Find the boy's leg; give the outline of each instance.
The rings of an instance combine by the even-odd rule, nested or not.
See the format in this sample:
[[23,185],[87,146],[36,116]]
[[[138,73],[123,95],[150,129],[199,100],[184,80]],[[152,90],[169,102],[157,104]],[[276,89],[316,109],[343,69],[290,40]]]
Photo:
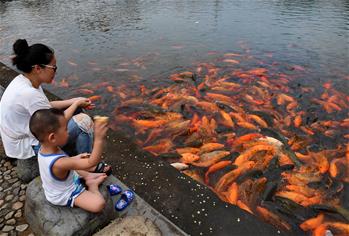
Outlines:
[[86,190],[79,195],[74,201],[74,206],[81,208],[90,212],[97,213],[104,209],[105,204],[105,200],[103,196],[99,191],[98,187],[107,177],[105,174],[101,173],[96,174],[92,174],[90,173],[85,180],[88,187],[88,190]]

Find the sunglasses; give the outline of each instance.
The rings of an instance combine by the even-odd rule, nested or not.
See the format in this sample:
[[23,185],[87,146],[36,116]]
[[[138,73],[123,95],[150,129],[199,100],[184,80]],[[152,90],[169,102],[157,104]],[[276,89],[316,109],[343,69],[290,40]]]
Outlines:
[[[47,67],[53,69],[54,72],[56,72],[58,68],[55,64],[54,66],[50,65],[40,64],[40,66]],[[34,65],[31,67],[33,68],[36,66]]]
[[53,69],[54,72],[56,72],[58,68],[56,65],[52,66],[53,65],[47,65],[41,64],[41,66],[47,67]]

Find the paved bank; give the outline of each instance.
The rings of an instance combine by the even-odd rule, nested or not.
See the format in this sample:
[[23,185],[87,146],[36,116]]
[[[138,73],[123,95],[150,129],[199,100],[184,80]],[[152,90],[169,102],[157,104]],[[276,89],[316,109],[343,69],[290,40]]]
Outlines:
[[27,185],[23,183],[18,179],[15,166],[12,160],[6,157],[1,140],[0,143],[0,236],[5,236],[9,235],[13,236],[20,235],[26,236],[27,235],[33,235],[31,230],[24,217],[24,211],[25,197],[26,189]]

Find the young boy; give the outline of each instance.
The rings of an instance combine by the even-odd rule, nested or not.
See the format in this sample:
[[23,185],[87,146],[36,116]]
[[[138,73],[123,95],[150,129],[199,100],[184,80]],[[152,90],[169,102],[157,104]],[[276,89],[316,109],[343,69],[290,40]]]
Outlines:
[[[90,155],[86,153],[71,157],[67,156],[60,148],[66,143],[68,139],[67,122],[62,111],[57,109],[52,108],[50,109],[42,109],[35,112],[31,117],[29,126],[32,133],[39,141],[41,145],[38,155],[39,168],[45,194],[47,200],[53,204],[58,205],[71,207],[76,206],[94,213],[100,212],[105,207],[105,200],[99,191],[98,186],[104,181],[107,176],[105,173],[91,173],[86,171],[100,162],[102,151],[107,130],[107,122],[100,121],[96,121],[94,127],[94,143],[92,152]],[[88,189],[87,191],[80,182],[80,176],[84,179]]]

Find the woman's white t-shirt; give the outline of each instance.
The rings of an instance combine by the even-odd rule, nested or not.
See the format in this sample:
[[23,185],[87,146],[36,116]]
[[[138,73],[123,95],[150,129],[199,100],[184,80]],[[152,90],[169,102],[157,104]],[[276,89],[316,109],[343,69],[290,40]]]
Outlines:
[[35,154],[31,146],[39,143],[31,133],[29,127],[29,121],[32,114],[39,109],[46,109],[51,108],[49,101],[45,95],[41,86],[37,89],[33,87],[31,81],[23,75],[21,73],[8,85],[0,101],[0,128],[1,138],[4,146],[5,152],[7,156],[19,159],[26,159],[35,155]]

